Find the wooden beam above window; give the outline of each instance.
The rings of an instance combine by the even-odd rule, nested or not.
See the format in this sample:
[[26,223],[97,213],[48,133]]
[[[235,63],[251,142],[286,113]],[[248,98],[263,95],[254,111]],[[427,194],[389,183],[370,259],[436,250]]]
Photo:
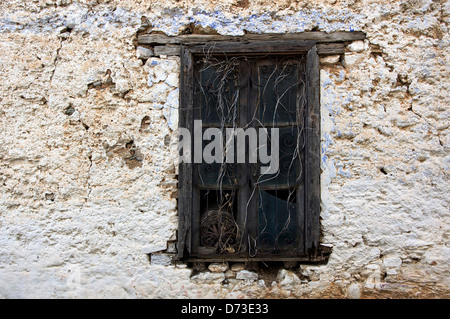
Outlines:
[[331,33],[327,33],[316,31],[311,31],[311,32],[279,34],[248,34],[241,36],[204,35],[196,34],[173,36],[169,36],[161,34],[145,34],[138,36],[138,40],[139,44],[151,44],[155,45],[176,44],[200,44],[209,42],[230,41],[248,42],[253,41],[271,41],[275,40],[280,41],[288,41],[292,40],[301,41],[316,41],[317,43],[334,42],[341,42],[363,40],[366,36],[364,32],[356,31],[349,32],[341,31]]
[[222,42],[234,42],[244,47],[255,42],[267,42],[268,44],[281,43],[287,47],[290,43],[294,44],[300,41],[314,41],[317,46],[317,53],[320,55],[330,55],[343,54],[347,43],[354,41],[365,39],[366,36],[364,32],[357,31],[353,32],[347,32],[341,31],[332,33],[328,33],[312,31],[312,32],[297,33],[291,34],[247,34],[243,36],[199,35],[201,34],[194,34],[174,36],[169,36],[161,34],[145,34],[138,36],[138,43],[141,45],[149,45],[153,46],[155,55],[159,55],[180,56],[180,45],[191,46],[198,46],[204,44],[216,42],[219,48]]

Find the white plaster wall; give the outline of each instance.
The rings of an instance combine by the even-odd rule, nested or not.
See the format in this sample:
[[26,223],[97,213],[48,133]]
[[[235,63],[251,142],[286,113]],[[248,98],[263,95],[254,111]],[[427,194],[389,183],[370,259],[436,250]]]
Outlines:
[[[25,4],[21,1],[7,1],[0,4],[0,186],[0,296],[6,298],[143,298],[330,297],[448,297],[449,287],[449,124],[449,45],[448,26],[450,3],[421,0],[397,1],[322,1],[316,5],[308,1],[247,1],[184,1],[170,2],[37,0]],[[281,270],[272,283],[245,273],[207,270],[194,275],[186,265],[171,263],[169,258],[176,238],[176,139],[178,111],[178,84],[179,61],[177,57],[152,57],[144,63],[136,55],[136,34],[146,19],[152,24],[151,30],[177,36],[189,23],[227,35],[241,35],[246,32],[265,33],[303,32],[316,28],[321,31],[365,31],[367,40],[351,44],[339,62],[321,61],[322,149],[322,243],[334,247],[328,265],[302,265],[294,271]]]

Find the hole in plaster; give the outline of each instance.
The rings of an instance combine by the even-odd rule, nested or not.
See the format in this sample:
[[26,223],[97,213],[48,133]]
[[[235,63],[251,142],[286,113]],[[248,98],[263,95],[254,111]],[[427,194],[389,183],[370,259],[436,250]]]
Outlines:
[[144,117],[141,121],[141,131],[144,130],[148,129],[151,123],[151,120],[149,116],[144,116]]
[[200,25],[196,25],[195,23],[189,23],[182,32],[182,34],[193,34],[212,35],[218,35],[218,33],[216,30],[209,26],[206,26],[204,27]]
[[379,56],[382,56],[383,51],[382,50],[380,46],[376,44],[370,44],[370,55],[374,57],[375,59]]
[[195,25],[194,23],[189,23],[186,27],[181,33],[184,34],[192,34],[194,29]]
[[128,142],[125,144],[126,149],[131,149],[133,147],[134,141],[135,140],[132,140]]
[[134,143],[134,139],[125,144],[125,149],[129,151],[130,156],[124,158],[126,165],[131,169],[138,167],[142,167],[143,156],[138,149]]
[[380,172],[381,172],[385,175],[387,175],[388,174],[384,167],[382,167],[381,169],[380,167]]
[[241,0],[237,1],[237,6],[243,8],[247,8],[249,6],[250,2],[250,0]]
[[88,89],[104,89],[110,87],[115,87],[115,84],[112,79],[110,75],[111,70],[107,70],[109,71],[109,73],[107,72],[105,80],[98,80],[94,82],[88,84]]
[[[152,27],[152,25],[146,16],[142,16],[141,19],[141,24],[137,31],[137,35],[147,33]],[[137,37],[135,40],[137,46]]]
[[75,111],[75,108],[70,104],[64,111],[64,114],[69,115],[67,116],[71,116]]
[[171,140],[171,139],[170,135],[166,135],[164,138],[164,145],[167,146],[170,144]]
[[76,24],[74,23],[70,23],[66,26],[67,32],[71,33],[74,28],[75,28]]

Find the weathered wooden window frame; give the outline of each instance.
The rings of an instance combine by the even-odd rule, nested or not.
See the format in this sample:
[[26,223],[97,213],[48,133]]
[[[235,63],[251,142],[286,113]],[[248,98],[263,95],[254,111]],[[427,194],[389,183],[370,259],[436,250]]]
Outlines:
[[[308,128],[305,134],[306,138],[305,185],[305,199],[304,252],[302,257],[310,254],[318,248],[319,244],[320,226],[319,222],[320,210],[320,115],[319,92],[319,63],[316,45],[314,41],[294,41],[288,42],[272,41],[268,42],[236,43],[217,43],[205,49],[211,54],[213,50],[229,55],[242,53],[249,54],[255,53],[264,54],[276,54],[285,53],[306,54],[307,80],[307,112],[305,124]],[[194,200],[198,196],[193,196],[192,173],[192,164],[180,163],[179,172],[179,192],[178,199],[179,211],[178,248],[180,258],[189,256],[192,248],[192,218],[195,205]],[[194,55],[202,55],[205,50],[204,44],[190,47],[182,47],[181,52],[181,69],[180,104],[184,111],[180,113],[180,127],[184,127],[193,133],[193,101]],[[227,259],[231,256],[224,255],[222,259]]]
[[[193,132],[193,101],[194,55],[204,54],[206,46],[209,53],[215,50],[225,54],[264,54],[299,53],[307,55],[307,109],[306,124],[308,128],[305,135],[306,139],[305,195],[304,254],[294,258],[275,257],[267,260],[276,260],[323,261],[325,255],[329,254],[329,250],[320,248],[320,140],[320,100],[319,55],[344,54],[346,43],[366,38],[363,32],[338,32],[330,34],[319,32],[307,32],[302,34],[286,35],[248,35],[244,37],[229,37],[201,35],[187,35],[175,37],[169,37],[157,34],[153,35],[141,35],[138,42],[147,45],[152,45],[156,55],[180,55],[181,64],[180,81],[180,106],[183,110],[180,114],[179,125]],[[178,209],[179,216],[178,237],[178,257],[183,260],[199,260],[190,258],[190,254],[192,246],[192,219],[194,207],[193,203],[192,164],[179,163],[179,174]],[[223,256],[222,260],[233,260],[233,257]],[[262,260],[259,258],[247,257],[248,260]],[[201,261],[213,261],[207,257]]]

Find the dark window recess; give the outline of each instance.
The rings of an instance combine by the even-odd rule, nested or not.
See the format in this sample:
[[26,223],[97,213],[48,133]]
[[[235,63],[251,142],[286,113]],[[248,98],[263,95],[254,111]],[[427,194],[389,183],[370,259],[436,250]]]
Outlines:
[[[230,129],[267,128],[267,149],[270,157],[271,128],[279,128],[279,170],[272,174],[261,174],[261,161],[249,162],[250,152],[258,152],[258,147],[247,138],[244,149],[245,161],[238,161],[239,151],[235,149],[233,161],[224,159],[221,163],[180,163],[179,216],[179,257],[183,259],[220,260],[316,260],[319,254],[320,176],[320,120],[319,95],[319,66],[315,43],[310,41],[294,41],[287,47],[281,43],[268,41],[263,43],[221,43],[217,45],[198,45],[183,47],[181,51],[182,70],[180,96],[180,127],[188,128],[193,134],[194,120],[202,120],[203,132],[209,128],[219,128],[223,134],[222,147],[227,148],[226,130]],[[204,140],[203,147],[212,142]]]

